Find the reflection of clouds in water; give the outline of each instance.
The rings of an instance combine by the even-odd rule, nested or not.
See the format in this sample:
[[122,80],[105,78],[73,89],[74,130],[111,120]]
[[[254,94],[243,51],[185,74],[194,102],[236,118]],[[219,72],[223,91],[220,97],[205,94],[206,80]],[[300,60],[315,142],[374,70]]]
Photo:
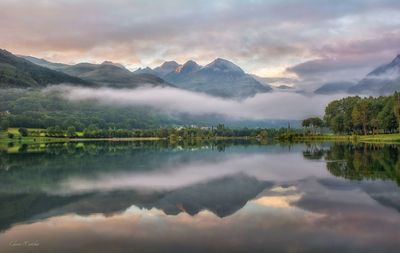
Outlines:
[[145,173],[141,172],[101,174],[92,179],[70,178],[59,185],[60,189],[45,189],[51,194],[64,194],[102,190],[106,191],[120,189],[138,189],[142,188],[159,190],[174,189],[201,182],[206,182],[213,179],[235,174],[242,173],[255,177],[259,180],[268,181],[275,181],[279,182],[297,180],[311,176],[324,177],[329,177],[330,175],[325,168],[325,164],[321,162],[310,163],[304,160],[300,154],[292,153],[285,153],[283,154],[237,154],[225,156],[223,160],[211,162],[198,162],[186,164],[180,167],[166,169],[161,169]]
[[[19,225],[9,230],[0,237],[0,245],[4,245],[13,238],[25,238],[34,234],[36,239],[43,243],[41,250],[50,252],[56,249],[59,253],[89,249],[98,252],[137,250],[150,250],[168,252],[176,252],[185,249],[202,252],[253,252],[257,251],[300,252],[357,252],[397,252],[399,245],[399,230],[400,224],[399,213],[381,206],[360,190],[349,189],[338,191],[332,193],[315,178],[293,182],[290,191],[265,190],[256,200],[249,203],[237,213],[221,219],[208,211],[202,211],[193,217],[183,212],[177,215],[166,215],[158,209],[145,210],[132,206],[122,213],[106,216],[96,214],[85,217],[73,215],[66,215],[27,225]],[[329,208],[320,208],[319,203],[324,203]],[[58,247],[61,245],[70,245],[68,249]],[[272,203],[281,203],[271,205],[271,200],[279,200]],[[259,205],[266,201],[266,205]]]
[[[77,177],[64,181],[63,188],[56,187],[57,193],[73,194],[69,196],[45,196],[33,204],[47,202],[39,214],[31,218],[27,209],[17,221],[12,221],[13,227],[8,226],[0,236],[0,253],[9,251],[8,242],[16,238],[31,238],[33,234],[41,244],[40,252],[113,252],[152,251],[175,252],[186,251],[211,252],[398,252],[400,245],[400,201],[400,189],[394,182],[377,180],[350,181],[332,176],[326,169],[326,163],[321,160],[307,160],[303,156],[304,145],[292,147],[290,152],[275,147],[253,150],[246,153],[227,148],[225,153],[218,153],[218,158],[203,157],[179,159],[176,163],[161,163],[160,168],[151,168],[148,172],[108,173],[82,179]],[[149,191],[137,191],[136,187],[149,189]],[[70,215],[75,212],[82,215]],[[74,182],[83,183],[76,186]],[[78,194],[83,191],[89,194]]]
[[273,207],[284,208],[290,208],[292,202],[297,201],[301,198],[301,194],[294,194],[296,195],[282,196],[264,196],[257,199],[251,201],[251,203],[259,204],[261,205]]
[[292,191],[296,191],[296,187],[295,186],[291,186],[287,187],[278,186],[270,190],[273,192],[285,192]]

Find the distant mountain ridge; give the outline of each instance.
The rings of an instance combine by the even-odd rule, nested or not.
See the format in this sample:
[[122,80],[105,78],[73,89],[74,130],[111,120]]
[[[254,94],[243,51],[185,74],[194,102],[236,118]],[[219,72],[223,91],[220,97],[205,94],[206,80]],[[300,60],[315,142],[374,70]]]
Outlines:
[[400,54],[398,54],[395,59],[392,60],[392,62],[383,65],[370,72],[367,76],[378,76],[384,74],[392,74],[388,72],[391,72],[398,75],[400,74]]
[[[35,64],[25,59],[18,57],[7,51],[0,49],[0,88],[37,88],[44,87],[51,84],[67,83],[69,84],[93,86],[91,82],[75,77],[44,67]],[[44,61],[43,64],[47,64]]]
[[161,66],[155,68],[154,71],[160,75],[164,76],[165,75],[173,71],[174,71],[181,66],[181,65],[174,61],[166,61],[168,62],[164,62]]
[[229,61],[221,58],[218,58],[205,66],[201,66],[191,59],[182,65],[174,61],[167,61],[158,67],[152,69],[148,67],[144,68],[140,68],[132,72],[127,69],[121,64],[106,61],[101,64],[81,63],[74,65],[70,65],[59,63],[53,63],[46,60],[37,58],[30,56],[20,56],[31,63],[76,77],[88,83],[94,83],[100,86],[105,86],[117,88],[135,88],[148,85],[155,87],[174,87],[221,97],[241,99],[254,96],[258,93],[272,92],[272,88],[267,84],[262,84],[252,76],[244,72],[240,67]]
[[400,90],[400,53],[390,63],[380,66],[372,71],[364,78],[354,86],[349,89],[349,93],[366,94],[383,95],[387,95],[392,93],[397,90]]
[[66,67],[71,66],[67,64],[57,63],[50,62],[44,59],[40,59],[35,57],[30,56],[16,55],[17,56],[24,59],[29,61],[37,65],[48,68],[54,70],[59,70]]
[[79,78],[88,82],[95,83],[100,86],[104,86],[118,88],[134,88],[146,86],[174,87],[156,75],[148,74],[135,74],[126,69],[122,64],[105,61],[101,64],[83,63],[79,63],[75,65],[70,65],[58,63],[52,63],[45,60],[36,58],[31,56],[20,56],[23,58],[38,65],[45,67]]
[[327,83],[323,85],[319,88],[314,91],[315,94],[322,94],[326,95],[340,93],[344,93],[348,92],[349,88],[353,86],[355,84],[351,82],[330,82],[332,83]]
[[319,88],[314,91],[315,94],[324,94],[347,93],[365,95],[387,95],[391,94],[396,91],[400,90],[400,54],[398,54],[390,63],[382,65],[376,68],[370,72],[362,79],[356,83],[346,82],[345,81],[341,82],[328,83],[323,85]]
[[250,75],[245,73],[240,67],[231,62],[224,59],[218,58],[205,66],[201,66],[191,59],[182,65],[174,61],[169,61],[165,62],[160,66],[153,69],[148,67],[131,72],[122,65],[117,63],[106,61],[101,64],[81,63],[74,65],[70,65],[58,63],[52,63],[43,59],[39,59],[31,56],[20,56],[31,62],[84,80],[90,82],[103,86],[119,88],[135,88],[147,85],[161,87],[175,87],[188,90],[226,98],[238,98],[240,99],[253,96],[259,93],[272,92],[272,88],[266,84],[262,84]]
[[150,73],[155,74],[164,79],[168,82],[173,84],[178,88],[205,93],[210,95],[228,98],[244,98],[253,96],[259,93],[263,93],[272,91],[272,88],[268,85],[264,85],[262,84],[250,75],[245,73],[240,67],[229,61],[221,58],[218,58],[205,66],[201,66],[191,59],[184,64],[182,66],[174,61],[165,62],[160,66],[153,69],[149,68],[141,69],[136,70],[134,73]]
[[144,68],[140,68],[134,71],[133,72],[133,73],[138,74],[150,74],[155,75],[161,78],[162,78],[167,74],[174,71],[181,66],[181,65],[174,61],[166,61],[161,65],[153,69],[152,69],[149,67]]
[[121,65],[109,62],[105,62],[101,64],[80,63],[76,65],[70,66],[63,69],[61,71],[70,75],[76,76],[85,80],[91,81],[99,84],[103,86],[107,86],[117,88],[135,88],[140,87],[146,85],[155,86],[159,86],[163,87],[166,86],[173,87],[162,79],[154,75],[148,74],[135,74],[131,72],[127,69]]

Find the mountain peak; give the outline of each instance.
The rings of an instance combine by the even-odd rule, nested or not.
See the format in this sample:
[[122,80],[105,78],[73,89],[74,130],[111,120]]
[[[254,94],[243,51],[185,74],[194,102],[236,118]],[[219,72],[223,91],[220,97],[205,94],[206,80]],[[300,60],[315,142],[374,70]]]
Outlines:
[[4,49],[0,49],[0,54],[8,55],[12,55],[12,53]]
[[372,76],[389,75],[393,77],[399,76],[400,72],[400,54],[399,54],[388,64],[383,65],[375,69],[366,76]]
[[200,69],[202,67],[195,62],[196,61],[190,60],[185,63],[185,64],[178,67],[175,71],[181,73],[189,73],[194,72]]
[[399,53],[393,61],[393,63],[396,63],[394,64],[399,65],[400,63],[400,55]]
[[206,66],[206,67],[215,71],[228,72],[237,72],[244,73],[244,72],[240,67],[229,61],[221,58],[217,58],[212,62],[207,65]]
[[180,66],[176,61],[166,61],[158,68],[165,69],[170,69],[174,70]]
[[109,65],[117,67],[124,69],[126,68],[121,64],[119,63],[115,63],[111,61],[103,61],[105,62],[101,63],[101,65]]

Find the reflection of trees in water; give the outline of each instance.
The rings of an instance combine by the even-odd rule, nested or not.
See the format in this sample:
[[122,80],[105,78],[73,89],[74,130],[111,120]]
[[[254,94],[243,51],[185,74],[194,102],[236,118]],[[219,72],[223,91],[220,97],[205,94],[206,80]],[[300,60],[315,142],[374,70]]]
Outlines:
[[395,145],[388,145],[356,144],[345,144],[335,143],[327,152],[325,158],[329,172],[335,176],[353,180],[361,180],[365,179],[376,180],[374,179],[391,180],[396,181],[400,186],[400,164],[399,147]]
[[0,191],[14,192],[38,191],[42,186],[50,187],[69,177],[91,178],[101,173],[142,171],[146,172],[169,167],[176,167],[194,161],[200,161],[210,159],[219,156],[217,151],[229,153],[228,147],[236,145],[245,146],[257,144],[252,140],[191,140],[187,141],[178,141],[174,142],[164,141],[104,142],[66,143],[62,143],[23,145],[14,147],[12,153],[5,150],[0,150]]
[[306,150],[303,151],[303,157],[308,160],[318,160],[322,159],[326,152],[321,143],[306,143]]

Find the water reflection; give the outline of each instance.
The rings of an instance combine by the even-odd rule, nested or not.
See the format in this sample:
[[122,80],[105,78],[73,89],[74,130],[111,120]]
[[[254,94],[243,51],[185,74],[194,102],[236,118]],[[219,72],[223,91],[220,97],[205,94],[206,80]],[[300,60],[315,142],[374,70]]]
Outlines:
[[[387,145],[383,146],[363,144],[359,145],[343,145],[335,144],[327,153],[326,159],[334,162],[328,162],[327,165],[328,170],[334,175],[354,180],[373,179],[392,180],[400,184],[399,146],[391,145]],[[336,160],[343,160],[342,162],[334,161]]]
[[[399,159],[397,146],[333,144],[298,144],[293,146],[267,145],[242,141],[221,143],[178,143],[155,142],[133,143],[95,143],[57,144],[42,146],[8,147],[1,153],[0,194],[0,252],[137,252],[377,252],[397,252],[400,245],[400,216]],[[14,240],[39,241],[40,247],[12,247],[8,244]]]
[[327,163],[327,168],[332,175],[352,180],[389,180],[394,181],[400,186],[400,145],[364,144],[335,143],[327,149],[317,144],[309,144],[303,154],[304,158],[312,160],[319,160],[324,159]]

